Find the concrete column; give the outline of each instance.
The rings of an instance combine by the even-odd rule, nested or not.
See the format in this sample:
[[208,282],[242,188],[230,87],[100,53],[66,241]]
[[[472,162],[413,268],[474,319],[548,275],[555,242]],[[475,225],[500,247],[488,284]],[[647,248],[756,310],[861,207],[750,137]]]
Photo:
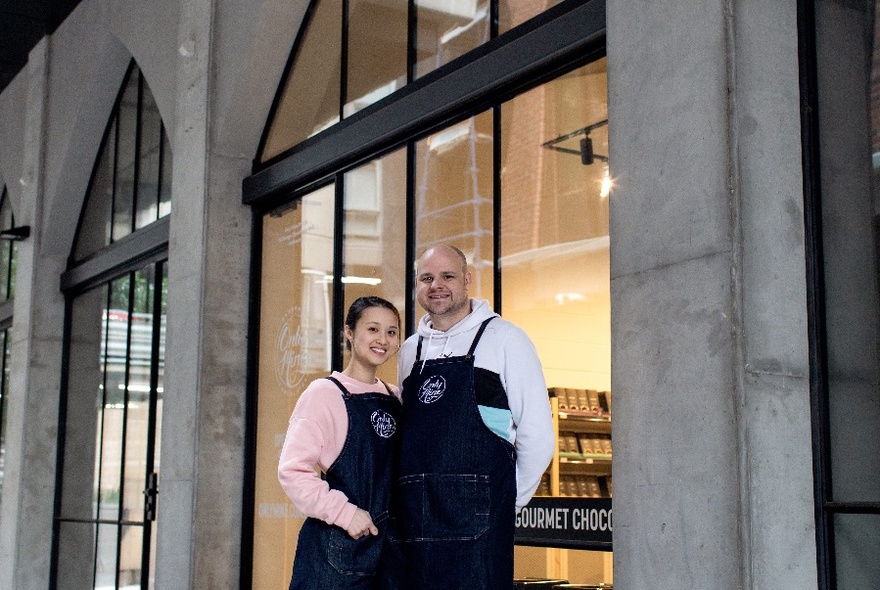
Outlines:
[[46,117],[49,41],[44,38],[30,54],[26,70],[28,81],[25,132],[23,151],[21,206],[15,211],[17,223],[31,226],[31,236],[19,244],[17,264],[9,396],[6,420],[6,459],[0,523],[0,588],[23,590],[48,588],[49,582],[56,466],[57,432],[64,315],[64,301],[59,289],[59,277],[66,265],[66,257],[41,253],[41,243],[46,229],[43,217]]
[[814,509],[807,320],[803,177],[802,172],[798,41],[796,2],[766,2],[759,0],[739,0],[733,3],[734,116],[731,120],[735,147],[732,157],[735,166],[733,198],[739,209],[740,225],[738,266],[741,352],[737,364],[741,389],[738,414],[743,569],[747,587],[798,590],[818,587]]
[[615,456],[615,584],[627,590],[681,588],[815,588],[815,543],[813,530],[802,196],[797,65],[797,33],[794,3],[707,0],[695,4],[608,0],[608,47],[611,172],[617,184],[611,198],[612,368]]
[[213,151],[213,44],[215,0],[199,0],[181,4],[176,129],[170,131],[174,161],[170,244],[165,404],[163,414],[156,584],[158,588],[237,588],[239,580],[243,466],[246,342],[250,240],[250,211],[240,204],[241,180],[249,170],[250,162],[242,158],[229,158]]

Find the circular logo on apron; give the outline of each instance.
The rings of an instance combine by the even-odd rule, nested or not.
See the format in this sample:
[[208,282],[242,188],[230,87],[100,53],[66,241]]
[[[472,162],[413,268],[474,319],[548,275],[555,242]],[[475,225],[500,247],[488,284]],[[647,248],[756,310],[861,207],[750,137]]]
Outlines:
[[374,429],[379,436],[383,438],[389,438],[396,432],[396,423],[393,417],[388,413],[380,409],[374,411],[371,416],[371,422]]
[[440,399],[445,392],[446,388],[446,383],[445,378],[441,375],[433,375],[423,382],[419,390],[418,399],[425,404],[429,404],[435,402]]

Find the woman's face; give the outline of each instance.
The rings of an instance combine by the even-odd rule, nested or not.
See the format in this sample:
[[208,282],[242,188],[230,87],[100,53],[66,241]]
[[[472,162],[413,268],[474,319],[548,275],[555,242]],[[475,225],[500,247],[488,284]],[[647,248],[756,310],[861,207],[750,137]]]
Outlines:
[[376,367],[380,366],[395,354],[399,348],[399,328],[396,314],[387,308],[381,307],[371,307],[364,310],[353,331],[346,325],[345,330],[346,337],[350,340],[353,360]]

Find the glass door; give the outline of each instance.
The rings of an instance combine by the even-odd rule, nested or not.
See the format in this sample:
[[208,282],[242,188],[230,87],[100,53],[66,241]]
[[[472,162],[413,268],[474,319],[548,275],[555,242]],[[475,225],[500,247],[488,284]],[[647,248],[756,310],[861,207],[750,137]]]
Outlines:
[[61,490],[56,522],[56,562],[53,588],[153,588],[154,566],[163,385],[167,271],[166,264],[159,261],[75,296],[70,302],[66,348],[66,394],[63,398],[60,469]]

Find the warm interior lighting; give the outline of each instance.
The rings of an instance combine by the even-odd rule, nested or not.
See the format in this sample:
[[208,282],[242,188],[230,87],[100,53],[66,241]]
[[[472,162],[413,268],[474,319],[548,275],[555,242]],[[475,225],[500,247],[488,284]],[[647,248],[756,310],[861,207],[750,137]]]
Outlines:
[[[343,276],[340,281],[344,284],[364,284],[374,286],[381,284],[381,279],[377,278],[350,276]],[[332,275],[326,275],[323,277],[325,283],[332,283],[333,279]]]
[[610,194],[613,184],[608,167],[606,166],[604,170],[603,176],[600,182],[600,198],[607,198]]

